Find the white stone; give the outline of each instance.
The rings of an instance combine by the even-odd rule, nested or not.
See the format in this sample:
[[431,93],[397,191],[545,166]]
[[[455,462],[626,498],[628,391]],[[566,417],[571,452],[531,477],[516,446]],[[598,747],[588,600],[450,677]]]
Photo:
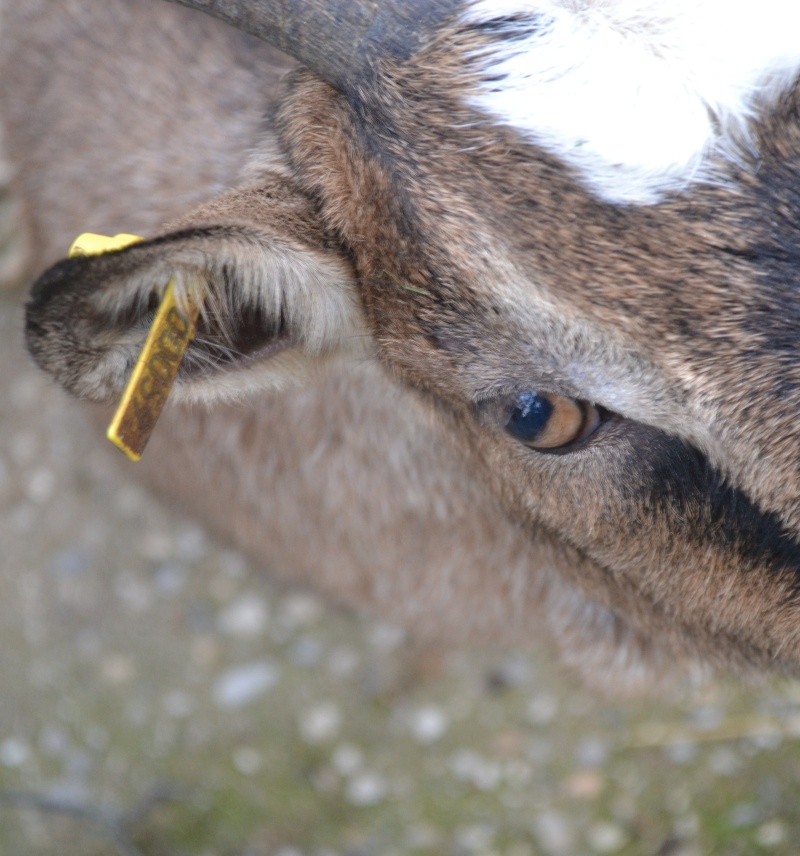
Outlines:
[[278,669],[269,662],[256,662],[249,664],[232,668],[223,673],[214,684],[213,691],[213,697],[218,706],[224,708],[237,708],[245,706],[262,696],[274,686],[278,679]]
[[471,853],[476,853],[485,851],[491,846],[495,831],[492,827],[487,824],[474,824],[469,826],[463,827],[457,830],[455,836],[458,848]]
[[336,747],[331,757],[331,763],[335,771],[340,775],[344,777],[349,777],[358,771],[363,766],[363,754],[360,749],[352,744],[344,743]]
[[404,631],[396,626],[386,623],[375,623],[370,629],[368,635],[370,644],[377,649],[385,653],[391,653],[401,644],[405,637]]
[[548,810],[540,813],[535,819],[534,827],[537,838],[542,849],[550,856],[571,856],[575,851],[575,840],[569,820],[560,812],[553,810]]
[[350,780],[346,789],[346,796],[351,805],[362,806],[372,806],[377,804],[385,798],[388,792],[388,784],[385,778],[376,773],[370,772],[364,772]]
[[554,696],[544,694],[535,697],[528,703],[528,718],[531,723],[535,725],[546,725],[553,721],[558,713],[558,703]]
[[351,677],[355,672],[359,664],[359,655],[354,649],[344,646],[340,646],[332,651],[328,660],[327,669],[329,674],[336,678],[342,679]]
[[449,767],[452,773],[458,780],[471,785],[482,791],[490,791],[495,789],[500,783],[502,776],[502,769],[500,764],[483,758],[472,750],[462,749],[455,753],[450,760]]
[[26,742],[18,738],[12,738],[5,739],[0,745],[0,764],[9,768],[16,768],[20,767],[27,762],[31,754],[30,748]]
[[299,727],[302,738],[309,744],[319,744],[332,741],[338,736],[342,722],[342,716],[338,706],[330,702],[323,702],[305,712],[300,719]]
[[204,531],[200,527],[194,526],[186,526],[178,535],[176,539],[176,552],[178,557],[183,561],[192,562],[198,561],[207,552],[207,537]]
[[56,485],[56,477],[54,472],[49,467],[41,466],[33,470],[27,481],[26,488],[26,494],[29,499],[37,504],[42,504],[51,499],[55,491]]
[[246,746],[235,749],[232,755],[232,759],[234,767],[238,772],[244,775],[252,776],[259,772],[263,765],[263,758],[261,753],[255,748]]
[[236,637],[255,637],[264,633],[268,622],[269,614],[265,602],[260,598],[248,594],[239,598],[225,608],[218,616],[217,623],[219,631],[225,635]]
[[319,599],[308,593],[295,593],[286,597],[281,604],[281,617],[285,624],[293,629],[309,626],[318,620],[322,614],[323,608]]
[[778,820],[774,820],[762,824],[757,830],[755,836],[756,843],[763,847],[775,847],[784,843],[787,838],[787,831],[784,823]]
[[589,844],[596,853],[614,853],[621,849],[627,841],[627,837],[624,831],[616,824],[609,822],[602,822],[593,825],[588,831],[587,838]]
[[188,718],[195,710],[195,701],[189,694],[180,690],[173,690],[165,694],[163,701],[163,705],[166,712],[169,716],[178,719]]
[[432,705],[427,705],[413,712],[410,721],[410,730],[417,741],[425,745],[434,743],[445,734],[449,726],[449,719],[446,713],[442,708]]

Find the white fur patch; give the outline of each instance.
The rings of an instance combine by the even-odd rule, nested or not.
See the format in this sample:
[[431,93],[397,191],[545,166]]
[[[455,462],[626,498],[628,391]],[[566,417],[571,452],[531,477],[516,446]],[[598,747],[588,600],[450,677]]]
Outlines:
[[465,15],[465,22],[486,24],[516,17],[499,28],[496,46],[473,58],[484,80],[471,105],[515,129],[578,170],[591,190],[611,202],[649,204],[696,179],[708,179],[708,157],[720,153],[729,156],[751,143],[747,136],[748,119],[794,82],[800,69],[800,2],[796,0],[510,0],[476,0]]

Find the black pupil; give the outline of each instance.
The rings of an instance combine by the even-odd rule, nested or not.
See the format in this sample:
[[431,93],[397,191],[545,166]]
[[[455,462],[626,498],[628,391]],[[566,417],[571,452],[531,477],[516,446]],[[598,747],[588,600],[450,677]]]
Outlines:
[[514,437],[523,442],[534,442],[546,425],[553,411],[553,403],[534,392],[526,392],[519,396],[504,428]]

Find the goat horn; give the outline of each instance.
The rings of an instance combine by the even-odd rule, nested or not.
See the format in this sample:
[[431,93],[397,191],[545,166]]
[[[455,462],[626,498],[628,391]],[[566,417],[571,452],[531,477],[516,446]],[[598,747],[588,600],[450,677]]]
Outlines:
[[426,34],[463,5],[463,0],[171,0],[185,6],[201,10],[273,45],[316,72],[332,85],[343,91],[350,91],[354,84],[365,76],[376,58],[388,55],[403,61],[409,58],[423,45]]

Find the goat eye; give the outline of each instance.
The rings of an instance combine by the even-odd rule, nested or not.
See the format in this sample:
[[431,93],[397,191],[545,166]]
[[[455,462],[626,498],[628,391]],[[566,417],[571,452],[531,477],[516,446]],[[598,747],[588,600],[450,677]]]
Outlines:
[[524,392],[517,397],[504,427],[509,434],[532,448],[550,450],[561,449],[585,439],[599,425],[600,417],[596,408],[588,403],[546,393]]

